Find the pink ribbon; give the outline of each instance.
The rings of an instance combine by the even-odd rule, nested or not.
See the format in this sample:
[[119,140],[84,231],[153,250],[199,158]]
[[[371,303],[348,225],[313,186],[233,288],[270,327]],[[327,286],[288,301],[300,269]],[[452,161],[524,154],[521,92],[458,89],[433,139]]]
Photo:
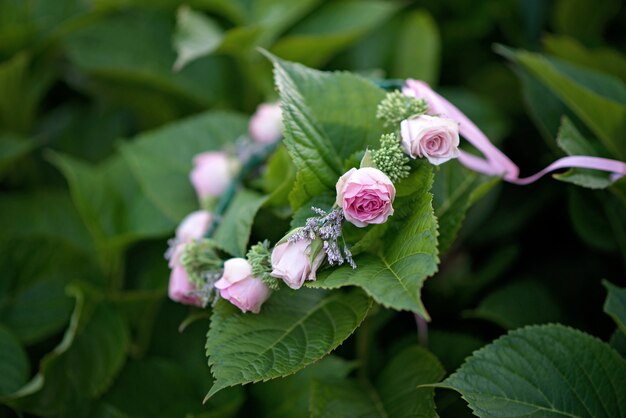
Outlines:
[[430,113],[442,115],[459,122],[459,132],[469,142],[482,152],[485,158],[479,157],[460,150],[459,160],[463,165],[472,170],[488,175],[501,176],[505,181],[520,185],[526,185],[532,183],[551,171],[564,168],[580,168],[593,169],[612,173],[611,180],[616,180],[626,174],[626,163],[619,161],[600,157],[582,156],[571,156],[560,158],[541,171],[531,176],[524,178],[519,178],[519,167],[495,146],[490,141],[484,133],[463,113],[455,106],[433,90],[426,82],[408,79],[402,91],[406,95],[425,99],[429,106]]

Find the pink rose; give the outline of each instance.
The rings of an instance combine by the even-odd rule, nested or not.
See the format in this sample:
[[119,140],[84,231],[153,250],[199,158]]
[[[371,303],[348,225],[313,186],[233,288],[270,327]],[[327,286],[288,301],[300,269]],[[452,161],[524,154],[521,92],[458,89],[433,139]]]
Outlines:
[[195,285],[191,283],[184,267],[178,260],[182,251],[183,245],[179,245],[170,261],[170,267],[172,267],[172,271],[170,275],[168,290],[169,299],[180,303],[202,307],[203,303],[199,297],[193,294],[196,289]]
[[209,228],[212,218],[211,214],[208,211],[200,210],[187,215],[179,225],[176,230],[176,242],[186,242],[202,238]]
[[208,197],[216,197],[221,195],[228,187],[233,177],[233,165],[225,152],[205,152],[194,156],[194,167],[190,174],[190,179],[200,199],[204,199]]
[[251,118],[249,126],[249,133],[253,140],[260,143],[267,144],[275,142],[281,138],[283,126],[281,109],[278,103],[263,103],[257,107],[255,114]]
[[270,297],[271,291],[262,279],[253,276],[251,266],[247,260],[242,258],[234,258],[227,260],[224,264],[224,271],[221,279],[216,282],[214,286],[220,291],[220,296],[239,308],[244,314],[248,311],[255,313],[260,313],[261,305]]
[[364,227],[370,224],[381,224],[387,221],[388,217],[392,215],[394,211],[392,205],[396,191],[392,182],[382,171],[369,167],[357,169],[353,168],[342,176],[336,184],[337,199],[336,204],[342,208],[346,219],[357,227]]
[[311,255],[311,241],[306,239],[293,242],[287,241],[278,245],[273,249],[271,257],[272,270],[271,275],[281,279],[292,289],[299,289],[303,284],[305,280],[315,281],[316,277],[316,272],[322,263],[326,255],[324,251],[320,251],[315,255]]
[[426,157],[431,164],[438,165],[459,156],[459,124],[453,120],[441,117],[423,115],[414,118],[405,120],[401,122],[401,131],[402,145],[405,151],[411,158],[422,157]]

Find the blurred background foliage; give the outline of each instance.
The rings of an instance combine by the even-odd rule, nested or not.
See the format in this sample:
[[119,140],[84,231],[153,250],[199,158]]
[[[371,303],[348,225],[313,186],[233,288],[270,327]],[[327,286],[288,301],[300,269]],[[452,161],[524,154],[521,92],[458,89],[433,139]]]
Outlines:
[[[261,101],[275,99],[270,64],[256,49],[262,47],[281,57],[321,69],[353,71],[372,78],[420,78],[434,84],[475,121],[529,175],[561,155],[582,150],[595,155],[626,159],[626,143],[613,137],[625,121],[621,112],[598,128],[592,111],[574,105],[607,99],[626,105],[626,31],[626,7],[618,0],[460,0],[399,2],[378,0],[0,0],[0,317],[0,416],[209,417],[249,416],[250,411],[267,416],[296,416],[307,407],[306,391],[314,378],[346,376],[355,365],[335,356],[291,378],[225,390],[204,405],[200,404],[211,383],[204,353],[207,316],[200,314],[181,327],[189,309],[166,300],[168,269],[162,255],[177,223],[196,204],[186,178],[194,152],[223,145],[247,130],[247,117]],[[439,273],[426,284],[424,301],[432,317],[429,347],[451,373],[465,356],[510,329],[533,323],[562,322],[609,340],[616,327],[601,310],[606,294],[601,278],[622,286],[626,283],[626,186],[623,180],[612,186],[592,174],[572,172],[561,176],[569,184],[547,179],[526,187],[499,184],[471,210],[457,242],[443,255]],[[380,370],[387,357],[415,339],[414,323],[408,313],[379,313],[371,333],[371,371]],[[440,416],[462,417],[470,412],[454,393],[436,394]],[[561,74],[598,94],[566,98],[558,88]],[[349,340],[337,354],[351,359],[354,347]],[[611,343],[623,344],[616,333]]]

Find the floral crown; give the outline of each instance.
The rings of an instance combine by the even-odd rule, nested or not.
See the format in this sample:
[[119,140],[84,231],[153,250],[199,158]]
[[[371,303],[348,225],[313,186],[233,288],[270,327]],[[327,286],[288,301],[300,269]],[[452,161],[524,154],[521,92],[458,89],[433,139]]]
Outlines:
[[[626,163],[601,158],[581,156],[563,158],[536,175],[520,179],[518,167],[492,144],[473,122],[425,83],[417,80],[374,82],[348,73],[323,73],[268,55],[274,64],[274,76],[281,104],[261,104],[249,122],[249,137],[234,138],[232,149],[210,151],[196,156],[190,178],[203,209],[188,215],[180,224],[166,254],[172,270],[168,292],[172,300],[200,307],[214,306],[206,350],[216,380],[209,396],[225,387],[289,374],[322,357],[348,337],[364,318],[373,301],[388,308],[414,312],[420,321],[430,319],[419,294],[425,279],[436,272],[440,254],[452,244],[468,207],[501,179],[514,184],[528,184],[554,169],[566,167],[592,168],[610,173],[611,182],[626,174]],[[317,321],[315,350],[295,359],[288,351],[276,349],[283,359],[267,372],[257,369],[266,363],[268,351],[240,348],[250,343],[246,336],[261,329],[269,330],[279,322],[292,324],[275,332],[307,332],[307,321]],[[290,225],[284,229],[256,228],[255,218],[263,216],[265,225]],[[233,353],[249,357],[246,368],[232,361]],[[460,135],[476,148],[471,152],[460,149]],[[251,234],[255,237],[266,231],[258,243],[248,246]],[[346,291],[328,291],[344,287],[353,288]],[[319,336],[319,329],[328,331],[329,335]]]

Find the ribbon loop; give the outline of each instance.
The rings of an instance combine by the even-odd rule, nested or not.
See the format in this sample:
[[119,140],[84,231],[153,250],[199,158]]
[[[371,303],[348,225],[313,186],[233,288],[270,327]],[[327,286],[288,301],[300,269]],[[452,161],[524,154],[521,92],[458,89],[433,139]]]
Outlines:
[[460,163],[472,170],[484,174],[494,176],[501,176],[505,181],[519,185],[531,184],[552,171],[565,168],[581,168],[598,170],[608,172],[613,174],[611,178],[614,181],[626,175],[626,163],[617,160],[588,156],[571,156],[560,158],[544,169],[533,175],[525,178],[519,178],[519,167],[494,145],[480,129],[462,112],[455,106],[436,92],[425,81],[408,79],[402,90],[404,95],[425,99],[428,105],[430,113],[445,116],[459,122],[459,133],[483,154],[484,158],[461,151],[459,158]]

